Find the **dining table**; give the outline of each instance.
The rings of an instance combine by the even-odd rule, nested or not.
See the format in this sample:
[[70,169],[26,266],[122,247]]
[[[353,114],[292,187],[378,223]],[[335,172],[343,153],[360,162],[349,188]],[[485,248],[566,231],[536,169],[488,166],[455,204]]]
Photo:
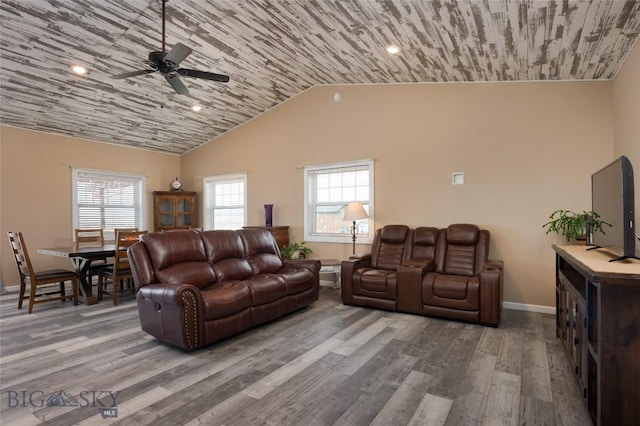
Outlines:
[[49,248],[38,248],[37,251],[40,254],[69,258],[77,272],[80,284],[80,290],[83,303],[90,305],[99,302],[92,292],[92,286],[88,279],[90,266],[96,260],[115,256],[116,245],[114,241],[110,241],[100,245],[72,245]]

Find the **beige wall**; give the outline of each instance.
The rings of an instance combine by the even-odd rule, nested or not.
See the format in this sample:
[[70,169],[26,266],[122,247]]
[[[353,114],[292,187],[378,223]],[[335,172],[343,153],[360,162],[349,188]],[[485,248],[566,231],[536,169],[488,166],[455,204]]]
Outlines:
[[[248,219],[251,226],[264,223],[263,203],[274,203],[274,225],[290,225],[297,242],[303,237],[303,165],[375,158],[375,226],[401,222],[412,226],[443,226],[458,222],[476,223],[492,232],[491,256],[505,261],[505,301],[550,306],[555,305],[553,236],[545,235],[541,226],[554,209],[588,210],[590,206],[590,174],[614,158],[613,82],[573,82],[569,83],[504,83],[428,84],[316,87],[305,92],[181,158],[181,171],[187,185],[201,191],[201,177],[213,175],[246,172],[248,176]],[[345,258],[352,252],[349,244],[310,244],[317,256]],[[465,172],[465,186],[451,186],[451,172]],[[337,103],[331,99],[335,91],[342,92],[342,101]]]
[[[0,226],[3,236],[10,228],[24,231],[33,254],[37,247],[55,245],[68,241],[71,235],[71,176],[69,166],[147,174],[149,228],[152,223],[151,190],[164,189],[176,175],[183,177],[184,189],[202,191],[203,176],[245,172],[248,176],[249,224],[260,225],[264,222],[263,203],[275,203],[274,224],[291,226],[291,233],[299,242],[303,235],[303,165],[375,158],[376,188],[376,227],[391,223],[442,226],[457,222],[474,222],[492,231],[491,256],[505,260],[505,301],[548,306],[554,305],[552,236],[545,235],[541,227],[550,212],[558,208],[585,210],[590,208],[590,174],[622,152],[638,165],[638,141],[637,96],[623,97],[630,90],[637,94],[638,46],[615,82],[434,84],[316,87],[303,93],[196,150],[179,157],[0,126]],[[0,245],[2,276],[5,286],[17,283],[17,274],[6,242]],[[349,244],[310,244],[317,256],[345,258],[352,251]],[[35,254],[35,261],[40,267],[69,266],[66,261]],[[451,172],[465,171],[465,186],[450,186]],[[342,102],[332,102],[333,92],[342,92]],[[369,250],[364,244],[357,251]]]
[[[614,149],[616,158],[625,154],[630,160],[634,168],[635,207],[636,221],[640,220],[640,43],[637,43],[626,60],[623,67],[614,81],[613,87],[614,99],[615,137]],[[640,242],[636,242],[637,253],[640,253]],[[640,226],[636,225],[636,233],[640,234]]]
[[0,247],[2,281],[6,287],[19,283],[19,278],[6,235],[7,231],[23,231],[32,261],[38,269],[53,267],[71,267],[69,260],[36,254],[36,248],[60,245],[72,239],[71,172],[70,164],[76,167],[142,174],[146,175],[147,209],[147,226],[153,226],[153,207],[151,194],[152,190],[167,190],[170,183],[180,172],[180,156],[164,154],[129,148],[2,126],[0,130],[0,232],[2,240]]

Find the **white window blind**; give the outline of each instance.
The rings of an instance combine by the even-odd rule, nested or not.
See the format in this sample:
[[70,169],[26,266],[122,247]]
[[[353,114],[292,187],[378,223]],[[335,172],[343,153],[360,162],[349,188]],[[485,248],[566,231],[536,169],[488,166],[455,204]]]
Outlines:
[[144,194],[145,176],[102,171],[72,168],[73,192],[73,222],[74,228],[102,228],[105,233],[105,239],[114,239],[113,230],[117,228],[137,227],[139,229],[145,229]]
[[373,221],[373,195],[374,169],[372,160],[358,162],[333,164],[318,166],[305,167],[305,240],[324,242],[351,242],[351,235],[350,231],[352,223],[343,219],[345,209],[350,202],[361,202],[370,218],[357,221],[358,232],[358,241],[363,242],[371,242],[372,234],[369,230],[370,225]]
[[203,189],[205,210],[204,215],[204,226],[205,230],[234,230],[242,228],[246,222],[246,174],[235,174],[233,175],[212,176],[204,179],[204,191]]

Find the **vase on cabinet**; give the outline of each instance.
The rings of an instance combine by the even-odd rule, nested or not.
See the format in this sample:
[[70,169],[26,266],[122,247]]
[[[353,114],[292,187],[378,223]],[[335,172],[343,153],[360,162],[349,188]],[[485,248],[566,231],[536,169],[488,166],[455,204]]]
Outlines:
[[266,204],[264,205],[265,213],[265,223],[266,227],[272,227],[273,225],[273,204]]

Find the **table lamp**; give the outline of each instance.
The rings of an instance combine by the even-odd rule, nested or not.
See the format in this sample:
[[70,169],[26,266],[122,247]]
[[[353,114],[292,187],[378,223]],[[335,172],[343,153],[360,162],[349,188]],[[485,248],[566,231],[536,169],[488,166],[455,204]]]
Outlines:
[[356,221],[368,218],[368,215],[363,206],[361,202],[353,202],[348,204],[345,210],[344,216],[343,220],[348,221],[352,221],[351,231],[353,247],[353,255],[355,255],[355,247],[358,230],[356,225]]

